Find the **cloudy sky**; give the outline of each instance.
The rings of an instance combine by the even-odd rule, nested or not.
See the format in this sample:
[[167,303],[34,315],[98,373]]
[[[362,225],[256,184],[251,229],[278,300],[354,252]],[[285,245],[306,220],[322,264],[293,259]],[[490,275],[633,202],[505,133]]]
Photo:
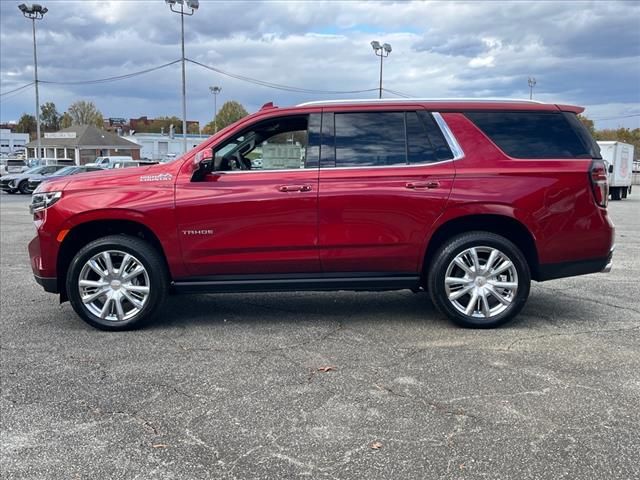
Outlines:
[[[394,49],[384,65],[384,87],[416,97],[501,97],[528,98],[527,77],[535,76],[534,100],[583,105],[599,128],[640,127],[640,1],[567,1],[415,2],[313,1],[229,2],[200,0],[200,9],[191,17],[186,17],[186,57],[231,73],[278,84],[320,91],[377,89],[379,62],[369,44],[372,39],[390,43]],[[180,58],[180,16],[171,13],[163,0],[89,1],[40,0],[49,10],[44,20],[37,23],[40,80],[53,82],[74,82],[122,75],[162,65]],[[179,63],[157,71],[117,82],[83,85],[41,84],[40,102],[53,101],[61,112],[76,99],[91,99],[106,117],[181,115]],[[267,101],[285,106],[315,99],[377,97],[377,91],[354,94],[296,93],[272,89],[222,75],[187,63],[188,118],[206,122],[213,117],[213,99],[208,86],[222,86],[219,102],[238,99],[251,112]],[[31,26],[17,8],[19,1],[0,0],[0,93],[5,93],[33,81]],[[0,122],[17,120],[23,112],[34,112],[34,91],[30,88],[0,97]]]

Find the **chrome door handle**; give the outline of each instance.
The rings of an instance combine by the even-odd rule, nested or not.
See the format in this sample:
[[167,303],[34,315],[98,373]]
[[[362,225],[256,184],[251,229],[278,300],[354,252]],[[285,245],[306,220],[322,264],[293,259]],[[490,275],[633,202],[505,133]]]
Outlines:
[[283,185],[278,187],[279,192],[307,192],[312,190],[312,186],[310,185]]
[[405,188],[410,189],[430,189],[437,188],[441,185],[439,181],[430,181],[428,182],[409,182],[405,184]]

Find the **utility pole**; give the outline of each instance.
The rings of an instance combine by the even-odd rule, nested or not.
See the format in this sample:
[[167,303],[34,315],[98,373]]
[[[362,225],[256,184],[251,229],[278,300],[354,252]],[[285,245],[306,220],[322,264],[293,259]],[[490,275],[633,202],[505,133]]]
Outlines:
[[[182,75],[182,123],[183,145],[184,154],[187,152],[187,139],[186,102],[186,81],[185,58],[184,29],[184,15],[192,16],[198,8],[199,4],[198,0],[164,0],[169,5],[172,12],[177,13],[181,15],[181,53]],[[181,5],[179,10],[173,9],[176,4]],[[184,11],[185,3],[190,12]]]
[[22,12],[24,17],[32,20],[33,42],[34,70],[36,107],[36,126],[37,130],[36,135],[36,145],[37,145],[35,157],[38,161],[40,159],[41,147],[41,135],[40,114],[39,91],[38,69],[37,62],[37,51],[36,34],[35,21],[43,19],[44,15],[48,12],[47,8],[37,4],[28,5],[24,4],[20,4],[17,8]]
[[214,95],[214,134],[218,132],[217,123],[217,95],[222,92],[222,87],[218,86],[210,86],[209,88],[211,93]]
[[533,89],[537,83],[535,77],[529,77],[528,79],[528,83],[530,90],[530,100],[532,100],[532,95]]
[[382,84],[383,62],[383,58],[388,57],[392,50],[391,44],[385,43],[382,45],[377,41],[373,41],[370,43],[374,51],[375,55],[380,56],[380,64],[379,87],[379,98],[382,99]]

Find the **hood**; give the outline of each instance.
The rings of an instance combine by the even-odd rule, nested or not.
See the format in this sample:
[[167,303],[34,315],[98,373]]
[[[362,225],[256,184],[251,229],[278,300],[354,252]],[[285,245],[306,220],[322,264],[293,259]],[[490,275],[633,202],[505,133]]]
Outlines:
[[3,175],[2,178],[3,181],[10,181],[12,180],[21,178],[26,176],[23,174],[6,174],[8,175]]
[[69,175],[61,177],[52,176],[48,177],[43,177],[43,181],[40,185],[40,192],[56,191],[63,190],[92,190],[106,188],[117,188],[139,186],[141,177],[158,165],[149,166],[133,167],[117,169],[107,169],[94,172],[84,172],[80,175]]

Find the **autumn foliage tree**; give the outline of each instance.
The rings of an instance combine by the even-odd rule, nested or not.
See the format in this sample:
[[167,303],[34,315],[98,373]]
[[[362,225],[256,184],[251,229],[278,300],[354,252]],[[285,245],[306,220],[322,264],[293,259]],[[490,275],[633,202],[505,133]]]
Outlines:
[[93,125],[99,128],[103,128],[104,122],[103,116],[94,103],[90,101],[79,100],[70,105],[67,111],[71,118],[73,125]]
[[28,133],[32,137],[34,137],[36,132],[36,121],[35,116],[24,113],[20,118],[16,126],[16,132],[21,133]]
[[584,115],[579,115],[578,117],[596,140],[605,141],[618,141],[634,145],[634,150],[637,156],[640,152],[640,128],[631,129],[622,127],[615,129],[607,129],[595,130],[594,122]]
[[204,127],[203,132],[206,134],[214,134],[216,126],[218,131],[248,115],[247,111],[238,101],[228,101],[223,104],[214,120],[213,120]]

